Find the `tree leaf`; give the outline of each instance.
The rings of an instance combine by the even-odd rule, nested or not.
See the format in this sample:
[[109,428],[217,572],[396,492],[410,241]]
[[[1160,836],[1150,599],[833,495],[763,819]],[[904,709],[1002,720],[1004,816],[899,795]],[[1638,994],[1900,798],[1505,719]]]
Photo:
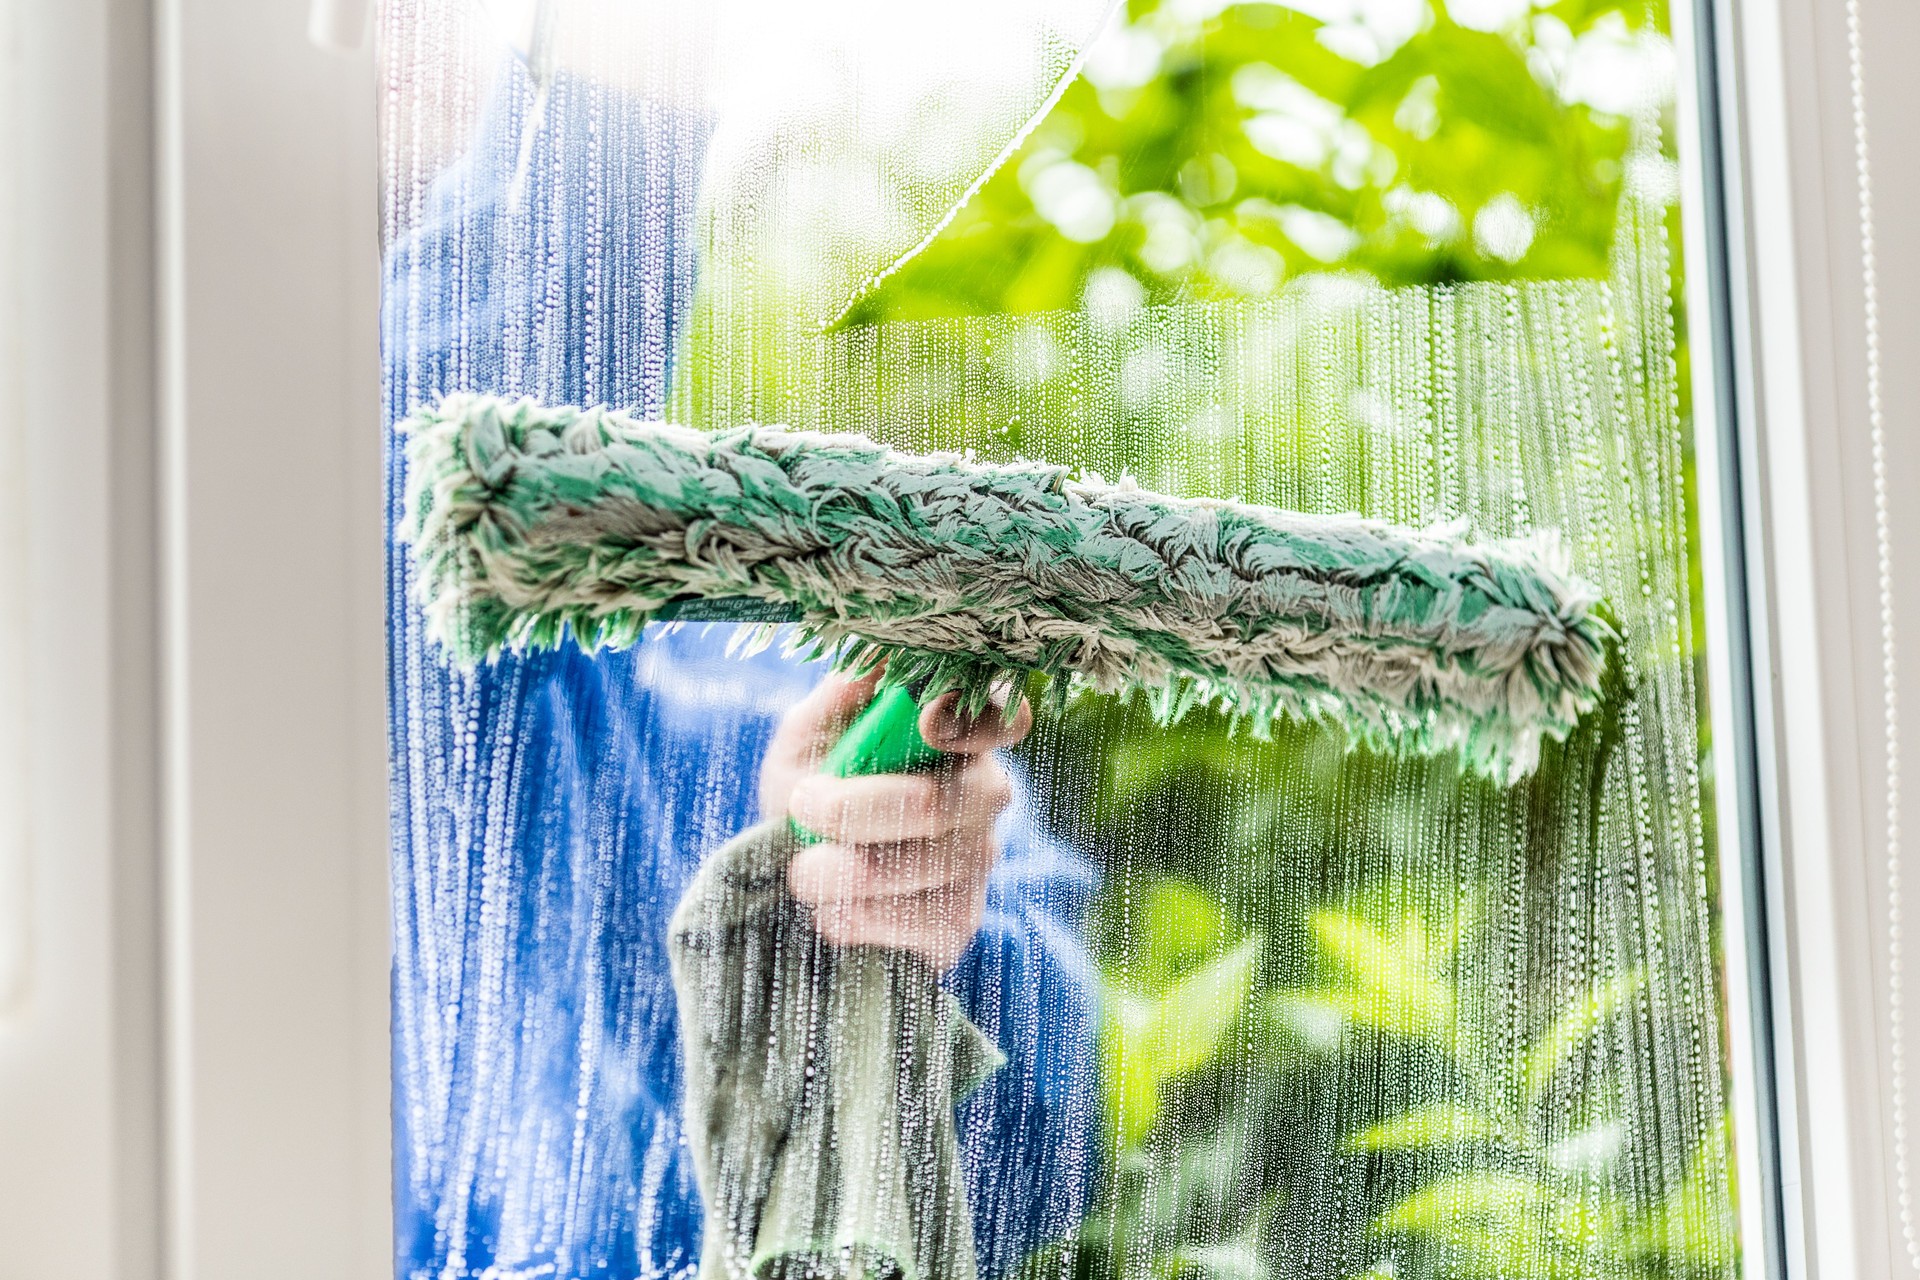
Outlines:
[[1538,1100],[1561,1067],[1580,1045],[1638,994],[1644,985],[1644,976],[1638,970],[1622,972],[1595,985],[1582,999],[1559,1015],[1541,1038],[1528,1048],[1524,1056],[1522,1077],[1526,1101],[1530,1104]]
[[1158,1013],[1155,1000],[1110,987],[1105,995],[1106,1023],[1102,1040],[1104,1082],[1109,1114],[1123,1148],[1137,1144],[1158,1118],[1160,1073],[1152,1057],[1154,1023]]
[[1173,1250],[1156,1259],[1156,1271],[1163,1276],[1176,1277],[1197,1271],[1212,1280],[1269,1280],[1273,1272],[1253,1245],[1243,1240],[1232,1240],[1205,1246],[1191,1246]]
[[1344,1146],[1351,1151],[1401,1150],[1442,1146],[1492,1139],[1500,1136],[1501,1126],[1492,1118],[1453,1103],[1441,1102],[1426,1105],[1398,1115],[1346,1139]]
[[1448,1176],[1424,1185],[1374,1221],[1376,1231],[1420,1236],[1440,1246],[1449,1257],[1449,1273],[1463,1275],[1553,1277],[1566,1274],[1550,1230],[1556,1205],[1551,1191],[1526,1175],[1496,1171],[1476,1171]]
[[1159,879],[1146,893],[1141,932],[1143,945],[1142,974],[1149,989],[1160,990],[1192,970],[1210,955],[1218,953],[1228,940],[1230,925],[1222,905],[1198,888],[1179,879]]
[[1152,1031],[1153,1059],[1162,1065],[1163,1078],[1196,1068],[1213,1056],[1224,1036],[1237,1017],[1250,990],[1261,939],[1255,935],[1172,985],[1161,999]]
[[1261,941],[1256,935],[1173,983],[1159,998],[1116,990],[1109,990],[1106,1045],[1107,1095],[1122,1146],[1135,1144],[1146,1135],[1158,1115],[1163,1083],[1204,1064],[1213,1056],[1243,1008],[1250,990]]
[[1496,1171],[1475,1171],[1446,1176],[1422,1186],[1375,1221],[1380,1230],[1421,1234],[1440,1239],[1463,1238],[1483,1227],[1492,1228],[1517,1224],[1527,1213],[1545,1208],[1551,1200],[1550,1192],[1536,1180],[1521,1174]]
[[1361,1026],[1450,1046],[1457,1012],[1454,989],[1436,962],[1436,948],[1420,920],[1409,916],[1392,935],[1366,921],[1334,911],[1320,911],[1312,918],[1313,931],[1324,953],[1337,962],[1352,980],[1349,990],[1339,993],[1348,1018]]
[[1606,1172],[1618,1158],[1623,1148],[1625,1137],[1625,1128],[1618,1119],[1609,1118],[1589,1126],[1550,1146],[1543,1154],[1548,1165],[1564,1172],[1583,1173],[1598,1176]]

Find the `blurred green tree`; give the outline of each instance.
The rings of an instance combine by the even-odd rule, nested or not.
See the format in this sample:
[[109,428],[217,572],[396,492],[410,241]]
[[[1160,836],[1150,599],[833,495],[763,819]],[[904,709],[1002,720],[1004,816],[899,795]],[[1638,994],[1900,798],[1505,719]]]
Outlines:
[[1125,18],[1090,53],[1083,72],[1019,150],[929,247],[848,312],[850,322],[1146,304],[1191,298],[1266,296],[1292,275],[1332,269],[1367,272],[1387,284],[1605,276],[1635,114],[1658,110],[1669,90],[1671,49],[1646,5],[1569,0],[1536,6],[1524,0],[1391,0],[1224,4],[1208,0],[1132,0]]

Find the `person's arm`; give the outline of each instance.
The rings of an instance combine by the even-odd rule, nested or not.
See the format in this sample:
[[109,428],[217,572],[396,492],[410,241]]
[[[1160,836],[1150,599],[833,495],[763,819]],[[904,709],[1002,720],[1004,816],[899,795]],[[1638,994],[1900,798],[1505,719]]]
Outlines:
[[1030,710],[968,726],[955,720],[951,699],[938,700],[922,714],[921,733],[958,757],[943,773],[838,779],[819,774],[817,764],[871,695],[873,683],[832,675],[782,719],[762,769],[763,815],[785,815],[833,838],[802,853],[789,868],[791,890],[816,908],[816,926],[833,941],[910,947],[937,963],[967,1014],[1007,1058],[961,1105],[960,1134],[981,1275],[989,1280],[1011,1275],[1039,1249],[1072,1237],[1091,1205],[1101,1167],[1097,1042],[1099,983],[1081,933],[1096,877],[1084,859],[1041,832],[1018,795],[1024,788],[993,751],[1023,738],[1031,727]]
[[1013,797],[1013,783],[993,751],[1021,740],[1032,726],[1031,710],[1024,703],[1009,717],[993,711],[974,721],[958,716],[954,694],[935,699],[921,713],[922,737],[953,757],[951,763],[931,772],[838,778],[819,772],[818,763],[873,694],[876,676],[855,679],[833,672],[782,720],[761,773],[762,814],[789,818],[825,839],[801,852],[789,867],[788,882],[795,897],[814,908],[816,928],[829,940],[843,945],[874,944],[918,951],[943,971],[953,966],[972,942],[985,914],[988,880],[1001,852],[993,827]]

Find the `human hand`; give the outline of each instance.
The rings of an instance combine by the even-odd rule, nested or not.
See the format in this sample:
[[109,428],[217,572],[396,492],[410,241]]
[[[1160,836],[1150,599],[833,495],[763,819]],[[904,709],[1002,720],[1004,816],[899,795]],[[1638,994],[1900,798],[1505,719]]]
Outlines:
[[785,716],[771,744],[761,778],[762,813],[773,819],[785,815],[823,840],[802,849],[788,868],[788,885],[797,899],[814,907],[816,928],[827,940],[844,945],[870,944],[912,950],[943,970],[958,962],[983,918],[987,880],[998,854],[992,826],[1012,798],[1012,781],[992,751],[1024,739],[1033,721],[1025,702],[1009,718],[998,705],[974,721],[959,715],[956,694],[943,695],[922,709],[918,726],[925,740],[953,757],[943,767],[922,773],[837,778],[818,771],[820,761],[874,694],[877,674],[855,679],[835,672]]

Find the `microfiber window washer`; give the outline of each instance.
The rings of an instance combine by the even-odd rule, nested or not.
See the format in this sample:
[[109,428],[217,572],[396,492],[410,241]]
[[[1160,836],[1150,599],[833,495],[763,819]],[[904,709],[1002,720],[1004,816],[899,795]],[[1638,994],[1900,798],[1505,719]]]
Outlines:
[[[951,455],[909,456],[856,436],[749,427],[712,434],[590,410],[455,394],[411,418],[407,522],[430,626],[458,662],[473,663],[510,648],[633,644],[649,620],[794,622],[803,645],[853,671],[885,666],[878,694],[825,762],[841,777],[931,767],[941,755],[919,737],[915,701],[955,690],[975,714],[1007,680],[1144,695],[1163,722],[1208,704],[1261,733],[1280,715],[1338,722],[1358,740],[1409,750],[1458,749],[1471,767],[1508,779],[1532,768],[1543,738],[1562,739],[1599,699],[1611,634],[1593,591],[1557,569],[1538,542],[1470,543],[1452,532],[1413,532],[1352,516],[1314,516],[1231,502],[1172,498],[1040,463],[984,465]],[[708,858],[674,918],[671,950],[687,1055],[687,1126],[707,1208],[702,1274],[713,1280],[813,1272],[920,1280],[972,1280],[976,1272],[950,1104],[998,1061],[994,1047],[959,1015],[926,962],[904,952],[822,945],[784,883],[798,834],[765,822]]]

